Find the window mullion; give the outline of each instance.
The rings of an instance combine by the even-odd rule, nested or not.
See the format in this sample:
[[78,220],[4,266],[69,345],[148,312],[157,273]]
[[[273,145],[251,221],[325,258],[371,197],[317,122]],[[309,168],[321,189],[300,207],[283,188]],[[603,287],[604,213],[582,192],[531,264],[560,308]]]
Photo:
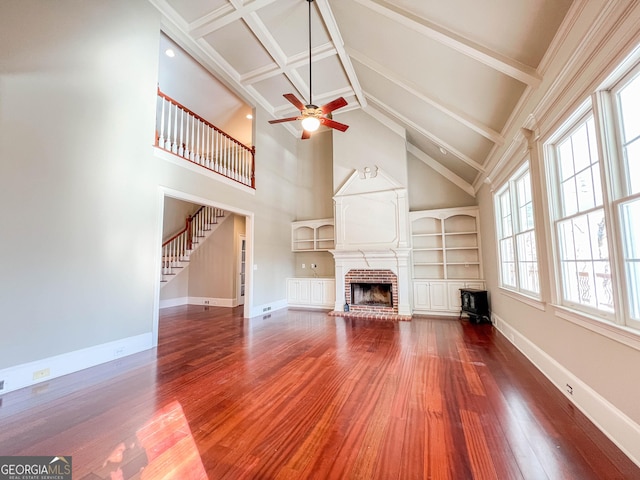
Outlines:
[[600,156],[600,170],[603,189],[603,205],[606,229],[610,241],[607,242],[613,294],[613,299],[616,324],[624,325],[628,316],[624,292],[627,283],[624,277],[624,269],[618,267],[624,265],[623,240],[620,234],[622,226],[619,218],[620,212],[615,203],[616,198],[620,198],[626,188],[624,184],[621,157],[621,138],[618,132],[620,128],[620,121],[614,106],[615,102],[610,91],[598,90],[592,96],[594,108],[595,128],[598,139],[598,152]]
[[515,180],[513,178],[509,180],[509,188],[511,193],[510,197],[512,217],[511,219],[512,229],[512,247],[514,255],[515,284],[517,291],[521,291],[520,274],[520,262],[517,237],[519,230],[519,220],[520,212],[518,206],[518,192]]

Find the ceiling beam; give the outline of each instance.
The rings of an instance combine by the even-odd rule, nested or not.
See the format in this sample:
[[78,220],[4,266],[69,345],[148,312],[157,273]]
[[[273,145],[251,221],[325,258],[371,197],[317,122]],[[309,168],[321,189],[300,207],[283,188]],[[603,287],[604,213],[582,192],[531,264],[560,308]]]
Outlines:
[[463,153],[459,151],[454,147],[425,129],[380,100],[368,93],[365,93],[369,101],[385,111],[385,112],[394,117],[402,123],[420,133],[437,146],[443,148],[471,167],[480,172],[484,172],[483,166]]
[[352,0],[389,19],[415,31],[422,35],[438,42],[517,80],[533,87],[537,87],[540,83],[542,78],[534,68],[491,50],[441,26],[429,21],[388,3],[382,5],[372,0]]
[[[268,65],[258,69],[248,72],[240,77],[243,84],[251,84],[286,73],[276,65]],[[312,59],[314,63],[321,60],[337,55],[337,51],[332,43],[325,44],[312,49]],[[286,59],[285,68],[288,70],[294,70],[302,67],[308,65],[309,61],[308,52],[302,52]]]
[[486,125],[474,119],[462,112],[454,110],[453,108],[445,106],[439,102],[421,92],[415,84],[406,81],[402,79],[391,70],[376,62],[359,52],[353,49],[346,49],[351,57],[364,66],[388,80],[436,109],[498,145],[503,145],[505,141],[504,137],[498,132]]
[[247,15],[273,3],[278,0],[255,0],[245,5],[234,2],[221,7],[198,19],[190,23],[188,29],[189,34],[195,38],[199,38],[241,19]]
[[358,78],[352,64],[349,56],[345,50],[344,43],[333,14],[327,0],[316,0],[317,5],[321,14],[322,19],[329,33],[330,38],[338,52],[338,56],[341,62],[351,86],[359,103],[362,108],[366,107],[367,103],[366,97],[359,82]]

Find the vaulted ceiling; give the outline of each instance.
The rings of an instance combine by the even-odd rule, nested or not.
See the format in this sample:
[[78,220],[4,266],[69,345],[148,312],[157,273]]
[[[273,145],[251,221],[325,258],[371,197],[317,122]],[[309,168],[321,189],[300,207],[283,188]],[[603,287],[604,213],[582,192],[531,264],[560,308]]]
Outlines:
[[[409,152],[457,181],[471,185],[481,177],[493,152],[505,142],[504,133],[526,97],[532,94],[541,82],[546,55],[559,45],[556,35],[572,5],[572,0],[318,0],[312,1],[312,93],[309,88],[308,0],[149,0],[163,13],[164,30],[190,51],[207,68],[272,115],[273,119],[294,116],[299,113],[282,95],[291,92],[307,104],[311,93],[314,104],[321,105],[343,95],[349,104],[333,114],[339,122],[341,112],[361,108],[374,116],[383,115],[406,130]],[[301,131],[298,122],[280,124],[298,137]]]

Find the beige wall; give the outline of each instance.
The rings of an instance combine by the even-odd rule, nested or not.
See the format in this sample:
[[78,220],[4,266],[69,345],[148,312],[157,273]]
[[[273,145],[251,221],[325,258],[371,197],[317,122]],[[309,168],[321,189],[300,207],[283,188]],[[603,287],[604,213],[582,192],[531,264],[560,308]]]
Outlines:
[[305,220],[327,218],[333,217],[333,152],[333,137],[339,135],[343,135],[343,133],[320,129],[307,140],[300,141],[297,150],[298,162],[296,182],[299,188],[296,203],[296,220]]
[[166,196],[164,197],[163,220],[163,234],[162,236],[163,242],[170,238],[177,233],[186,227],[186,219],[197,211],[202,206]]
[[216,228],[203,244],[191,256],[188,272],[189,278],[189,297],[206,297],[230,299],[234,297],[235,286],[234,284],[236,267],[235,234],[233,216],[227,216]]
[[293,275],[295,262],[290,249],[290,224],[296,217],[297,140],[280,126],[269,126],[267,113],[258,109],[256,121],[261,131],[255,134],[257,190],[252,195],[154,156],[150,143],[154,134],[160,22],[157,12],[146,0],[119,0],[95,2],[25,0],[3,3],[0,19],[0,65],[0,215],[4,224],[13,226],[0,235],[0,250],[13,253],[6,258],[5,269],[12,272],[12,281],[3,286],[0,300],[2,343],[0,350],[0,370],[137,336],[151,338],[155,324],[162,226],[162,191],[171,190],[178,197],[197,203],[218,205],[253,215],[253,264],[252,305],[281,304],[286,297],[285,278]]
[[152,331],[159,227],[157,186],[151,181],[153,166],[150,145],[154,130],[159,16],[147,1],[116,0],[108,2],[94,2],[26,0],[2,3],[0,18],[0,155],[0,216],[3,224],[0,251],[12,253],[4,258],[4,267],[12,279],[3,283],[0,305],[1,361],[0,369]]
[[476,198],[468,194],[420,160],[409,153],[407,166],[408,174],[408,182],[409,208],[413,211],[457,207],[472,206],[477,204]]
[[377,166],[401,185],[407,186],[407,156],[405,138],[397,134],[362,110],[353,110],[340,115],[337,120],[350,126],[346,132],[333,134],[333,183],[334,193],[338,191],[355,170]]

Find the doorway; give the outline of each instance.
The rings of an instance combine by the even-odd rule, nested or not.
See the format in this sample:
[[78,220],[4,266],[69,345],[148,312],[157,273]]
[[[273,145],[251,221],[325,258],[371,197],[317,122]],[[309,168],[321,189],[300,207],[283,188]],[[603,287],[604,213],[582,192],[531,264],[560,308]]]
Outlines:
[[236,301],[237,305],[244,305],[245,301],[245,293],[246,271],[246,235],[240,234],[238,237],[238,251],[237,255],[238,263],[238,278],[236,292]]

